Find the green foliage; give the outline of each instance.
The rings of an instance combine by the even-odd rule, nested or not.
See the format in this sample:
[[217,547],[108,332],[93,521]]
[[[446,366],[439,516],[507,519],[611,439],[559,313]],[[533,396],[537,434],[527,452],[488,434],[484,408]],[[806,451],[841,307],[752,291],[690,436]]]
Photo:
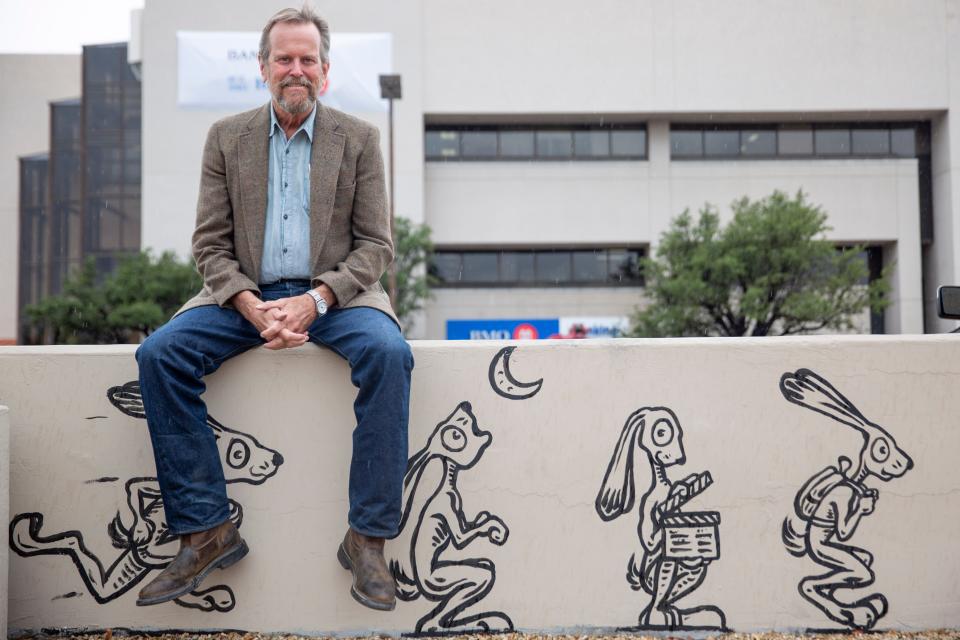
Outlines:
[[61,294],[49,297],[25,309],[28,324],[48,342],[72,344],[107,344],[137,341],[167,321],[185,301],[200,289],[203,283],[191,263],[181,263],[171,251],[155,259],[146,251],[123,258],[115,270],[99,282],[94,259],[89,258],[65,280]]
[[[395,259],[393,267],[396,271],[396,298],[393,302],[394,309],[402,325],[407,327],[413,313],[423,308],[425,301],[430,298],[430,286],[434,279],[429,275],[427,267],[433,251],[430,228],[425,224],[414,224],[408,218],[396,217],[394,224]],[[389,272],[382,276],[381,283],[385,290],[389,292]]]
[[853,327],[853,318],[867,307],[878,312],[888,304],[886,275],[865,286],[868,273],[861,255],[863,246],[840,251],[824,237],[827,216],[819,207],[807,203],[801,191],[793,199],[778,191],[770,196],[755,202],[745,197],[733,203],[733,220],[722,229],[715,208],[706,204],[695,222],[688,210],[672,221],[672,227],[663,234],[654,259],[644,259],[643,265],[650,305],[633,315],[633,336],[745,336],[790,335],[822,330],[845,330]]

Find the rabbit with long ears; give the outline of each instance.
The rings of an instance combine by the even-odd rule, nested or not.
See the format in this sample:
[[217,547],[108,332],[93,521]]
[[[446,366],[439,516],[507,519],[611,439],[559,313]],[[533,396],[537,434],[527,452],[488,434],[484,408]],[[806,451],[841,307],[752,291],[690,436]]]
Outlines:
[[667,467],[685,464],[682,429],[676,415],[667,407],[644,407],[632,413],[626,421],[606,471],[595,505],[598,515],[605,521],[610,521],[632,510],[635,502],[634,451],[638,448],[645,453],[651,469],[650,482],[640,499],[638,534],[640,546],[628,561],[627,578],[633,590],[643,590],[651,595],[651,600],[639,615],[639,626],[644,627],[689,628],[694,627],[725,628],[725,616],[719,608],[710,605],[683,609],[676,607],[677,601],[696,590],[704,580],[710,560],[703,558],[671,559],[664,556],[664,515],[679,513],[681,505],[708,486],[710,474],[694,475],[673,483],[667,476]]
[[886,481],[903,476],[914,464],[886,430],[869,420],[844,396],[826,380],[807,368],[792,373],[785,373],[780,379],[780,390],[788,401],[826,416],[859,432],[863,439],[856,466],[847,457],[841,457],[836,466],[829,466],[816,474],[805,483],[796,496],[793,513],[783,521],[782,537],[787,550],[797,557],[807,556],[829,570],[826,574],[804,578],[798,585],[800,595],[817,607],[832,620],[848,627],[864,630],[871,629],[888,610],[888,601],[881,593],[873,593],[849,603],[837,599],[836,592],[841,589],[853,590],[866,588],[874,582],[873,557],[869,551],[845,543],[853,536],[862,518],[874,512],[880,492],[864,484],[870,476]]
[[438,604],[416,624],[416,633],[478,629],[489,631],[511,631],[514,625],[507,615],[498,611],[463,613],[466,609],[480,602],[492,590],[496,566],[487,558],[443,559],[450,545],[460,551],[481,536],[498,546],[505,543],[509,532],[501,518],[484,511],[471,520],[464,513],[462,497],[457,486],[459,473],[474,466],[492,441],[491,434],[479,429],[469,402],[461,402],[453,412],[434,429],[425,447],[410,458],[404,480],[403,509],[397,542],[389,547],[400,552],[389,563],[398,585],[397,595],[400,599],[409,601],[421,596]]

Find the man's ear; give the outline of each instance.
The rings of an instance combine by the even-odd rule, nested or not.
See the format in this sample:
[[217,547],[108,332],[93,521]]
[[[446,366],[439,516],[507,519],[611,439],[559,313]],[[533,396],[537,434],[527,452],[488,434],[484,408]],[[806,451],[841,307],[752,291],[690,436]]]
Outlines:
[[266,60],[265,62],[258,53],[258,58],[259,68],[261,75],[262,80],[267,83]]

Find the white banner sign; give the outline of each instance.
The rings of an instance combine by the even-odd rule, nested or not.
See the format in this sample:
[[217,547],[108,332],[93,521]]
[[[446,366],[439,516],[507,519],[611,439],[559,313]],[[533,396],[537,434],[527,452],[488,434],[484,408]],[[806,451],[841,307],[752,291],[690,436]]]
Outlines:
[[[260,75],[257,57],[260,32],[204,32],[178,31],[178,103],[180,107],[207,109],[245,109],[264,104],[270,100],[270,94]],[[330,56],[331,67],[326,85],[320,90],[320,100],[324,105],[355,113],[367,113],[387,110],[387,102],[380,98],[379,75],[392,73],[392,36],[388,33],[333,33]]]
[[623,336],[629,329],[629,321],[628,317],[606,316],[595,316],[573,317],[559,317],[559,332],[562,337],[578,337],[582,332],[586,338],[613,338]]

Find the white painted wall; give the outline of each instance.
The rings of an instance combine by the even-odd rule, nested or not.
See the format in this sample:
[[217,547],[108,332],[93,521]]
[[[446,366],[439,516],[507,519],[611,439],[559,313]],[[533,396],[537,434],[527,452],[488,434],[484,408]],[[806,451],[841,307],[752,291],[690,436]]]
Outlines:
[[51,101],[79,97],[81,78],[80,55],[0,54],[0,77],[4,79],[0,93],[0,166],[0,228],[4,229],[0,236],[0,344],[14,344],[17,334],[19,230],[19,156],[49,151],[50,122],[48,105]]
[[[5,523],[9,519],[10,457],[10,428],[9,409],[5,406],[0,405],[0,515]],[[8,530],[4,529],[0,534],[0,543],[3,547],[0,551],[0,630],[7,631],[8,597],[8,587],[9,543]]]
[[[639,507],[652,475],[643,451],[636,449],[633,470],[637,501],[627,514],[607,523],[598,518],[594,503],[627,417],[641,407],[669,407],[681,425],[685,464],[665,468],[671,482],[707,470],[715,483],[684,510],[720,513],[721,557],[709,565],[704,583],[679,606],[718,605],[735,631],[838,627],[797,593],[801,578],[826,572],[808,557],[792,558],[781,541],[781,525],[804,481],[842,455],[856,459],[864,442],[854,429],[787,401],[777,387],[782,375],[806,367],[820,374],[911,457],[915,467],[886,483],[870,477],[865,483],[879,492],[873,513],[864,517],[848,542],[874,554],[875,585],[845,595],[885,594],[891,609],[877,626],[888,630],[960,627],[960,557],[950,552],[960,534],[960,468],[954,463],[960,440],[954,417],[960,412],[960,343],[955,336],[856,336],[748,339],[679,339],[518,343],[510,361],[511,373],[523,382],[543,378],[542,389],[527,400],[510,400],[495,393],[489,381],[490,363],[505,343],[415,342],[409,452],[414,454],[461,401],[469,401],[479,426],[493,439],[474,466],[460,471],[457,482],[468,522],[484,510],[502,519],[510,533],[502,546],[481,535],[458,551],[442,551],[440,560],[482,558],[495,567],[496,581],[488,595],[466,612],[503,611],[521,631],[583,631],[633,626],[649,597],[630,588],[624,576],[628,559],[638,548]],[[229,361],[211,378],[205,398],[213,418],[282,454],[284,461],[262,485],[231,483],[228,494],[243,505],[242,531],[252,550],[247,559],[226,571],[213,573],[204,586],[229,585],[237,606],[224,614],[168,605],[136,608],[135,589],[97,605],[68,554],[10,555],[10,631],[47,628],[228,629],[323,634],[409,633],[436,603],[421,597],[386,615],[364,609],[349,597],[349,577],[336,562],[335,551],[346,524],[346,486],[354,394],[346,364],[332,353],[310,346],[277,354],[260,349]],[[133,516],[124,487],[126,480],[155,473],[145,421],[124,415],[108,400],[107,389],[137,378],[132,346],[110,347],[0,348],[0,402],[11,407],[11,510],[16,550],[36,523],[35,540],[74,530],[106,568],[125,552],[111,544],[106,527],[118,513],[128,528]],[[411,552],[406,534],[388,544],[387,553],[399,557]],[[140,532],[145,540],[158,531],[141,520]],[[311,419],[317,405],[325,407],[322,418]],[[163,555],[175,544],[149,549]],[[148,580],[156,570],[139,570]]]
[[586,4],[567,1],[533,0],[518,5],[494,0],[429,0],[424,4],[425,88],[424,105],[428,113],[594,112],[665,113],[785,112],[946,109],[950,103],[947,72],[948,32],[952,1],[856,0],[840,3],[823,0],[804,2],[748,0],[720,3],[703,0],[603,0]]

